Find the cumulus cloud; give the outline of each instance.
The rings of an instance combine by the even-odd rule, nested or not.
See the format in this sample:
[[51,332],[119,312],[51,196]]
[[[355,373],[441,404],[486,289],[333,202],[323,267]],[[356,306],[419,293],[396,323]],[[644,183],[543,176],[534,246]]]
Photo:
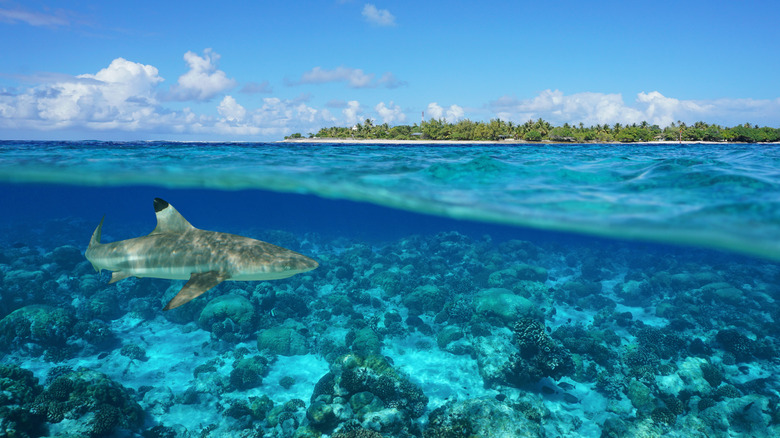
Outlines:
[[384,104],[386,103],[381,102],[375,106],[375,110],[380,117],[384,123],[391,124],[405,122],[406,116],[401,110],[400,106],[396,105],[391,101],[388,106]]
[[251,111],[238,104],[231,96],[226,96],[219,105],[218,111],[222,118],[212,125],[205,127],[206,132],[232,136],[263,135],[271,135],[280,136],[294,132],[306,132],[317,131],[322,125],[335,123],[335,118],[326,110],[321,110],[308,106],[299,99],[290,100],[273,97],[264,98],[262,106]]
[[387,9],[379,9],[371,3],[366,3],[362,11],[362,15],[367,22],[379,26],[395,26],[395,18]]
[[[178,138],[215,139],[232,138],[253,139],[276,138],[295,132],[316,132],[323,126],[351,126],[370,117],[388,124],[406,122],[406,116],[397,103],[384,101],[363,107],[357,100],[327,102],[320,108],[312,105],[308,95],[287,99],[270,96],[258,101],[257,96],[225,95],[215,104],[200,104],[197,111],[167,107],[170,103],[159,96],[168,94],[163,90],[163,78],[156,67],[117,57],[107,66],[96,72],[73,76],[61,74],[38,75],[24,80],[35,80],[34,85],[0,89],[0,132],[20,138],[42,138],[42,133],[50,132],[59,139],[67,132],[79,137],[106,138],[159,138],[166,135]],[[547,90],[529,99],[519,99],[505,96],[489,103],[487,108],[502,119],[522,122],[540,117],[556,124],[567,123],[603,124],[648,122],[663,125],[679,120],[692,123],[699,120],[731,126],[747,122],[775,126],[780,116],[780,99],[723,99],[691,101],[673,98],[656,91],[638,93],[634,101],[626,104],[620,94],[584,93],[566,95],[560,91]],[[426,116],[456,122],[465,116],[463,108],[457,105],[442,106],[433,101],[426,108]],[[208,65],[215,66],[211,55],[200,57]]]
[[587,92],[566,95],[558,90],[545,90],[533,98],[520,100],[505,96],[489,103],[488,108],[499,118],[521,122],[540,117],[555,124],[570,123],[582,123],[587,125],[623,123],[630,124],[644,121],[661,126],[666,126],[678,120],[693,122],[700,120],[719,123],[733,123],[738,112],[749,113],[748,108],[760,108],[763,113],[753,112],[757,117],[752,119],[759,123],[769,114],[778,114],[778,101],[745,99],[741,100],[726,99],[705,101],[681,100],[665,96],[657,91],[638,93],[634,103],[630,105],[625,103],[621,94],[611,94]]
[[334,69],[325,69],[318,66],[307,72],[303,73],[299,81],[289,83],[290,85],[311,84],[318,84],[336,82],[346,82],[350,88],[372,88],[380,86],[387,88],[395,88],[407,84],[399,80],[390,72],[384,73],[378,80],[374,80],[375,75],[366,73],[361,69],[357,69],[341,66]]
[[431,102],[427,107],[426,111],[431,119],[445,119],[449,123],[454,123],[463,118],[465,113],[462,107],[454,104],[445,109],[436,102]]
[[342,110],[343,115],[347,125],[350,126],[354,125],[363,120],[361,107],[358,101],[353,100],[348,102],[347,103],[347,107]]
[[223,92],[236,86],[236,81],[228,78],[225,72],[217,69],[217,63],[221,56],[210,49],[205,49],[202,57],[189,50],[183,57],[189,67],[189,71],[179,77],[177,84],[171,87],[169,98],[173,100],[184,101],[194,100],[201,101],[206,101]]
[[222,100],[217,108],[218,113],[227,121],[232,122],[239,122],[243,121],[246,115],[246,109],[242,106],[231,96],[227,95]]
[[336,118],[326,109],[317,109],[306,104],[307,96],[294,99],[265,98],[259,108],[248,108],[240,104],[233,96],[227,95],[214,107],[215,115],[198,114],[187,108],[176,111],[162,107],[157,95],[163,79],[155,67],[117,58],[107,67],[94,74],[84,74],[77,76],[53,75],[53,82],[17,90],[4,90],[0,94],[0,129],[11,131],[39,132],[63,129],[75,129],[84,132],[131,132],[156,135],[161,134],[204,136],[271,136],[277,137],[294,132],[316,132],[321,126],[336,123]]
[[156,86],[163,81],[155,67],[117,58],[107,67],[94,74],[85,74],[69,78],[61,77],[55,82],[36,86],[25,90],[13,96],[3,96],[0,100],[0,122],[7,127],[23,126],[46,130],[84,124],[96,129],[110,129],[123,124],[131,127],[148,118],[154,113],[157,104],[156,95]]

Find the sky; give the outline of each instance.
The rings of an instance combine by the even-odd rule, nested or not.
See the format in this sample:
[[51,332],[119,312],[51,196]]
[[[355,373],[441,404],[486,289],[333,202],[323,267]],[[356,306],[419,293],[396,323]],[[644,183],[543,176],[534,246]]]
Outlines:
[[498,118],[517,123],[542,118],[554,124],[651,123],[666,126],[673,122],[705,122],[731,126],[747,122],[780,128],[780,1],[623,1],[356,1],[332,0],[312,1],[74,1],[0,0],[0,139],[244,141],[274,141],[296,132],[306,135],[328,126],[351,126],[366,119],[391,125],[419,123],[422,117],[482,121]]

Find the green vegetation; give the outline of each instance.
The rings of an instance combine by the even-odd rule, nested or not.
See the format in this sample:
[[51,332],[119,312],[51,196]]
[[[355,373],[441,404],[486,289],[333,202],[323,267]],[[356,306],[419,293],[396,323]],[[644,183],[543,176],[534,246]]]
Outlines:
[[[411,140],[449,140],[472,141],[486,140],[491,141],[510,139],[536,142],[543,141],[580,143],[589,142],[645,142],[661,140],[672,141],[695,141],[752,143],[759,142],[780,142],[780,129],[760,126],[747,123],[730,128],[703,122],[687,125],[682,122],[673,123],[664,128],[644,122],[638,124],[624,125],[617,123],[611,126],[606,124],[586,127],[581,123],[575,127],[567,123],[562,126],[553,126],[543,119],[531,120],[523,124],[516,124],[498,119],[494,119],[487,122],[477,122],[466,119],[455,123],[449,123],[442,119],[425,121],[420,124],[391,126],[387,124],[375,125],[369,118],[351,128],[343,127],[322,128],[316,135],[309,134],[309,138],[346,138],[379,140],[388,139]],[[302,134],[297,133],[285,138],[303,138]]]

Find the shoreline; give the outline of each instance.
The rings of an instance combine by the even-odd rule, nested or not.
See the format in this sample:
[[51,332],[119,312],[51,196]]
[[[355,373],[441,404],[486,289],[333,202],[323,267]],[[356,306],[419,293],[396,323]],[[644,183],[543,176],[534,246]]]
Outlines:
[[[359,139],[337,138],[297,138],[291,139],[278,140],[277,143],[330,144],[381,144],[404,145],[429,144],[452,145],[462,144],[493,145],[535,145],[554,144],[558,145],[595,144],[634,145],[640,144],[655,145],[670,145],[674,144],[687,145],[711,145],[744,144],[742,143],[730,142],[722,141],[718,142],[708,141],[667,141],[663,140],[659,141],[639,142],[592,142],[594,141],[580,143],[574,142],[557,142],[546,140],[535,142],[523,140],[500,140],[496,141],[482,140],[466,141],[468,140],[411,140],[389,139]],[[758,142],[754,143],[743,143],[746,144],[761,145],[780,144],[779,142]]]

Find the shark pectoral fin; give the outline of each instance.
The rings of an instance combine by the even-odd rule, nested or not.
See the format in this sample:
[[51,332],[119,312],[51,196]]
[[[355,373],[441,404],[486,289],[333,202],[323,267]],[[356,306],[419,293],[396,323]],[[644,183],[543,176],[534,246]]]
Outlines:
[[203,273],[192,273],[190,279],[175,297],[165,306],[163,310],[169,310],[182,305],[199,296],[228,278],[226,274],[215,271],[211,271]]
[[126,273],[122,271],[113,271],[109,283],[110,284],[114,283],[123,279],[133,276],[132,274]]

